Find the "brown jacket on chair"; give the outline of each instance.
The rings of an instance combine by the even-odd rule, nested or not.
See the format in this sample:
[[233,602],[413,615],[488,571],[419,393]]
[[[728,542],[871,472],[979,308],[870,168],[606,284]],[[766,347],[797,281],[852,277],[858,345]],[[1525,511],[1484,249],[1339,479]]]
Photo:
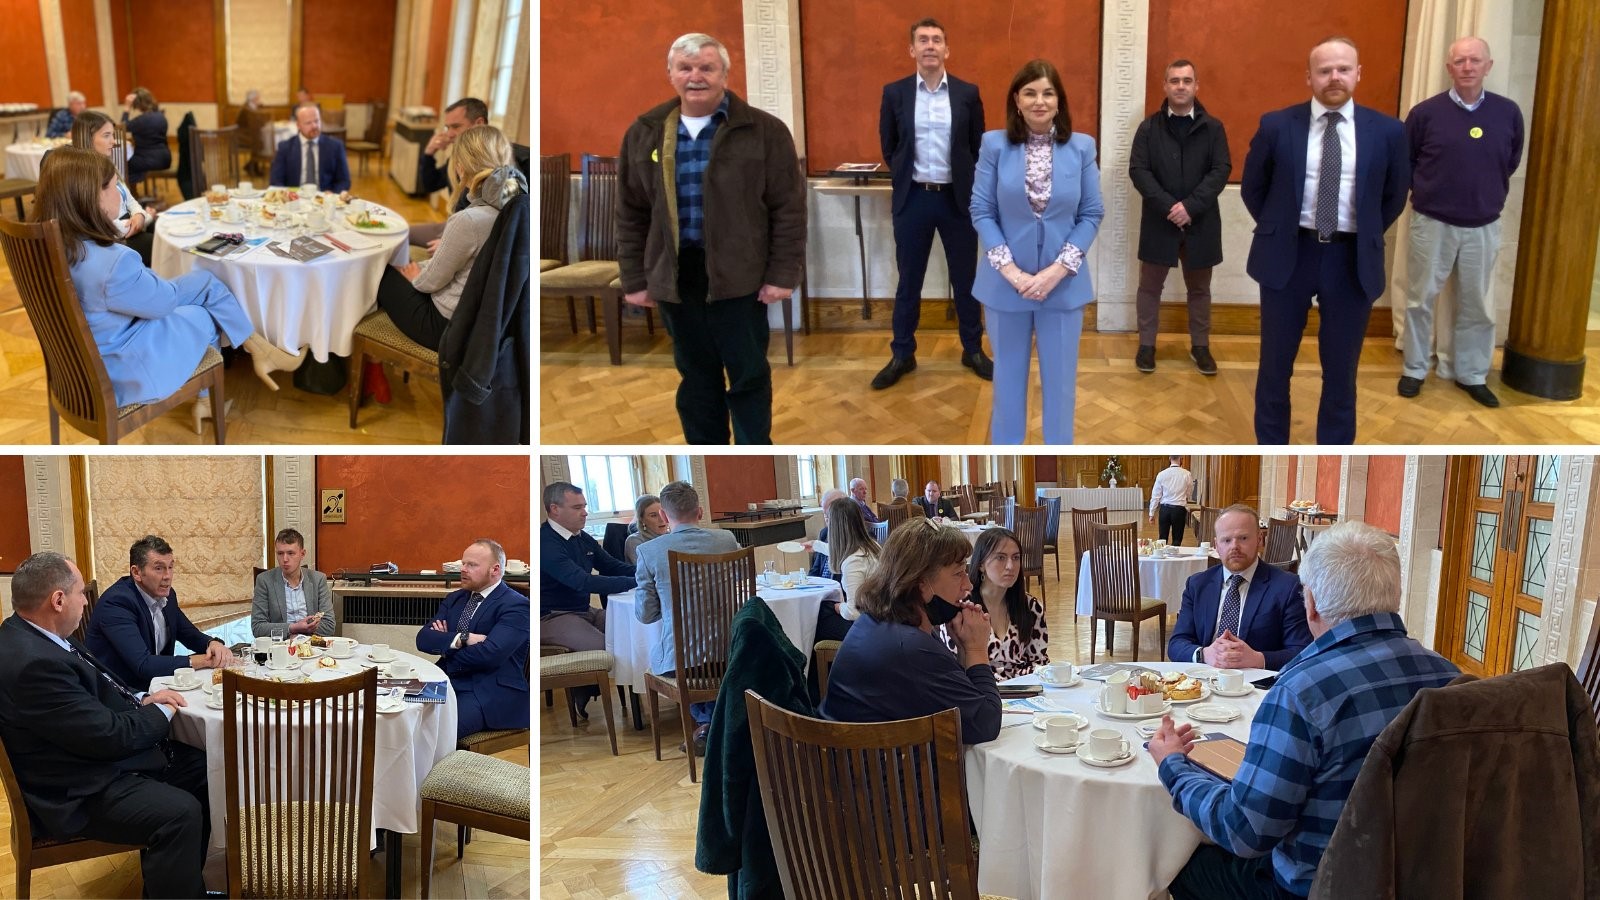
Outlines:
[[1568,667],[1556,664],[1490,679],[1457,681],[1444,688],[1422,690],[1380,736],[1369,752],[1322,860],[1310,896],[1324,900],[1351,898],[1600,898],[1600,743],[1589,701]]

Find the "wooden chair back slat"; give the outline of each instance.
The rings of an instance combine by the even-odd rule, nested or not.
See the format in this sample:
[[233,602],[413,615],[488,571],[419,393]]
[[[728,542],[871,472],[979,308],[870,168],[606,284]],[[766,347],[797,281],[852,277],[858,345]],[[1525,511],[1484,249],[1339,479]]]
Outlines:
[[86,602],[80,622],[72,636],[81,643],[86,641],[87,632],[94,609],[98,602],[99,594],[97,580],[89,580],[85,585],[85,592]]
[[669,550],[668,563],[672,592],[674,637],[677,680],[683,690],[717,692],[726,671],[734,617],[749,599],[757,595],[754,546],[723,554],[689,554]]
[[1281,566],[1295,559],[1299,521],[1295,518],[1269,518],[1266,543],[1262,558],[1270,564]]
[[1061,518],[1060,514],[1062,500],[1061,496],[1052,496],[1044,503],[1048,513],[1046,522],[1045,543],[1046,547],[1057,547],[1059,543],[1059,537]]
[[1197,517],[1198,533],[1198,541],[1204,541],[1215,542],[1215,535],[1216,521],[1221,516],[1222,509],[1203,506],[1198,509]]
[[1037,507],[1017,506],[1012,510],[1013,524],[1011,530],[1017,535],[1022,555],[1021,567],[1024,575],[1035,574],[1042,576],[1044,565],[1044,550],[1046,533],[1050,516],[1050,508],[1046,506]]
[[239,130],[237,124],[211,130],[195,128],[189,129],[191,187],[196,197],[204,194],[211,184],[221,183],[231,188],[240,183]]
[[785,896],[794,900],[829,900],[840,897],[977,899],[976,868],[968,835],[958,712],[952,709],[919,719],[867,724],[830,722],[790,713],[747,690],[745,697],[762,799]]
[[618,195],[618,158],[584,154],[581,159],[580,194],[578,217],[578,261],[618,259],[617,247],[615,209]]
[[1075,559],[1081,559],[1081,555],[1093,548],[1094,536],[1090,526],[1094,524],[1106,524],[1108,520],[1108,508],[1086,509],[1072,508],[1071,513],[1073,540],[1073,553]]
[[879,515],[887,524],[887,534],[892,535],[895,530],[909,520],[913,510],[920,512],[916,506],[909,504],[880,504],[878,506]]
[[568,232],[570,197],[570,156],[566,153],[540,157],[540,194],[539,198],[541,259],[554,259],[566,265],[568,257]]
[[1127,615],[1141,611],[1141,597],[1137,543],[1137,523],[1126,523],[1118,525],[1091,524],[1092,545],[1090,550],[1092,586],[1095,612],[1100,614]]

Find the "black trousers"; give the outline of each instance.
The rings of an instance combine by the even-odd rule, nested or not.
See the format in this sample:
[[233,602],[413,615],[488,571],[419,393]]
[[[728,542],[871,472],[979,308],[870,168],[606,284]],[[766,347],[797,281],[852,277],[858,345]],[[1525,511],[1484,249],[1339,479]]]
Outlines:
[[126,239],[124,243],[131,249],[135,250],[146,268],[150,268],[153,248],[154,223],[153,219],[147,226],[145,230]]
[[377,299],[378,306],[389,314],[398,329],[410,339],[427,348],[438,349],[449,320],[440,314],[430,295],[417,290],[410,281],[394,266],[386,266],[380,281]]
[[891,354],[896,357],[914,356],[924,281],[935,232],[942,241],[952,285],[960,339],[964,355],[980,351],[983,328],[980,305],[971,292],[976,272],[978,243],[969,210],[959,207],[949,185],[939,192],[913,186],[904,208],[892,218],[899,275],[892,318]]
[[158,775],[128,773],[112,783],[105,791],[88,802],[89,824],[79,836],[111,842],[147,845],[141,856],[145,896],[157,898],[194,898],[204,896],[202,873],[210,832],[205,752],[186,744],[170,741],[171,758],[165,770]]
[[1296,896],[1282,889],[1274,880],[1271,855],[1250,859],[1235,856],[1215,845],[1202,843],[1168,889],[1175,900],[1287,900]]
[[660,310],[666,327],[673,340],[674,361],[681,378],[675,401],[687,444],[727,445],[730,436],[729,419],[735,444],[771,444],[772,380],[767,354],[769,335],[766,306],[753,295],[709,301],[704,249],[696,247],[682,247],[678,259],[678,303],[661,303]]
[[[843,641],[853,623],[843,618],[838,611],[838,603],[827,602],[820,604],[814,641],[832,640]],[[808,693],[814,705],[819,705],[821,701],[818,674],[818,666],[813,648],[801,648],[810,659],[807,675]]]
[[[1158,508],[1157,516],[1158,530],[1158,538],[1169,542],[1172,546],[1178,546],[1182,544],[1188,517],[1188,509],[1184,506],[1161,504]],[[1202,535],[1201,540],[1207,539]]]

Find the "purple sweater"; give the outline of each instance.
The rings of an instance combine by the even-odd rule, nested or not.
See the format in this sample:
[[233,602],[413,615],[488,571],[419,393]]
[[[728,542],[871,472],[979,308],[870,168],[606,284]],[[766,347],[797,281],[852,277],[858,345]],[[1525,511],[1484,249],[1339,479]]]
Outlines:
[[1414,105],[1405,122],[1411,153],[1412,172],[1411,195],[1415,211],[1451,225],[1471,228],[1490,224],[1500,217],[1509,189],[1509,179],[1521,160],[1524,138],[1523,116],[1515,101],[1486,91],[1478,108],[1470,112],[1457,104],[1446,91]]

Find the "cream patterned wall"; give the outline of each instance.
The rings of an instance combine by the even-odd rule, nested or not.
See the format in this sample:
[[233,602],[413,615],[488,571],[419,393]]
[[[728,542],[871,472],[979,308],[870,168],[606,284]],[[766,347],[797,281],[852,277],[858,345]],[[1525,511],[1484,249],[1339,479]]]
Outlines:
[[227,43],[227,97],[230,104],[242,106],[247,90],[258,89],[265,104],[286,104],[293,98],[293,87],[289,83],[289,72],[284,63],[290,52],[291,38],[291,3],[287,0],[227,0],[225,6]]
[[174,588],[188,617],[197,622],[229,619],[248,614],[252,587],[252,567],[261,563],[265,536],[264,460],[258,456],[218,456],[95,456],[87,458],[88,504],[94,574],[104,587],[128,572],[128,549],[135,540],[147,534],[158,534],[173,546],[176,565]]

